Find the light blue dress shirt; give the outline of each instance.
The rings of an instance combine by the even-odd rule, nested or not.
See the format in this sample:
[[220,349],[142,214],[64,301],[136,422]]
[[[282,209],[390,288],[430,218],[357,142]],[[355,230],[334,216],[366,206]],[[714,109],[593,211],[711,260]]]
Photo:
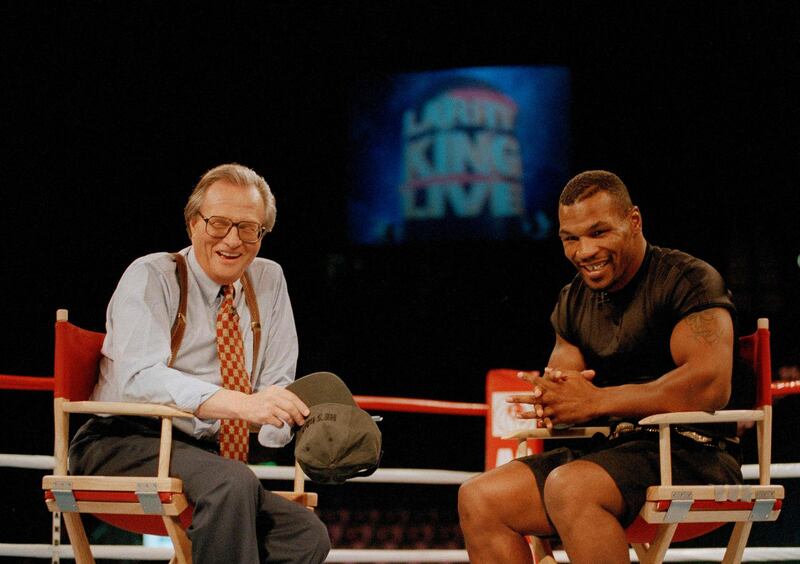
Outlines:
[[[175,263],[169,253],[155,253],[139,258],[128,267],[120,280],[107,309],[105,338],[100,366],[100,377],[91,399],[99,401],[145,402],[171,405],[192,413],[222,386],[216,343],[216,317],[221,300],[220,287],[207,276],[198,263],[192,247],[180,251],[187,258],[188,284],[186,329],[178,354],[172,367],[167,366],[170,356],[170,333],[178,308],[180,294]],[[250,379],[253,392],[273,385],[286,386],[294,380],[298,353],[297,334],[283,271],[276,262],[257,257],[247,269],[257,296],[262,331],[257,366]],[[246,369],[251,371],[253,338],[250,313],[243,295],[241,281],[234,283],[235,293],[234,304],[240,316],[240,327],[244,340]],[[214,439],[219,429],[219,420],[174,419],[174,426],[197,438]],[[270,447],[284,446],[292,437],[290,425],[279,428],[264,424],[259,435],[260,443]]]

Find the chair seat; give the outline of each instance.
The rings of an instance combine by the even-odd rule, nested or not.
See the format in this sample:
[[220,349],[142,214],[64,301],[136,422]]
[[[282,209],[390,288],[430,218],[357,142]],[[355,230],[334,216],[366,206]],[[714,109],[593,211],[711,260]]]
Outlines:
[[[161,514],[145,514],[135,491],[72,490],[72,494],[80,511],[93,513],[98,519],[118,528],[134,533],[164,536],[168,536]],[[181,525],[185,530],[192,522],[193,508],[182,493],[170,492],[157,492],[165,515],[177,515]],[[282,491],[273,493],[301,505],[313,510],[318,505],[318,495],[314,492],[298,492]],[[50,511],[60,511],[52,490],[45,490],[44,495],[47,506]]]
[[[130,532],[163,536],[169,536],[163,521],[162,514],[146,514],[135,491],[72,490],[71,494],[79,511],[92,513],[99,519],[109,524]],[[193,508],[182,493],[170,492],[157,492],[164,515],[177,516],[184,530],[191,524]],[[44,496],[47,507],[52,512],[63,510],[56,501],[56,497],[52,490],[45,490]]]
[[768,485],[730,484],[728,485],[691,485],[655,486],[648,488],[646,503],[639,514],[645,522],[654,524],[667,523],[701,523],[763,521],[775,521],[779,515],[785,493],[782,485]]
[[177,516],[184,528],[190,526],[193,509],[182,492],[182,482],[174,478],[69,476],[48,475],[43,478],[44,496],[47,507],[52,512],[67,510],[92,513],[105,522],[121,529],[140,534],[168,535],[162,516]]
[[[742,522],[753,521],[753,511],[757,503],[752,500],[734,500],[694,499],[675,530],[672,540],[678,542],[693,539],[708,533],[729,522]],[[661,524],[667,522],[666,516],[673,502],[672,499],[648,500],[640,513],[631,525],[625,530],[629,543],[651,543],[655,538]],[[764,521],[776,521],[782,507],[782,498],[762,500],[772,505],[766,511]],[[782,491],[777,493],[782,496]]]
[[677,522],[681,524],[688,523],[713,523],[718,521],[731,522],[766,521],[774,521],[778,518],[782,505],[782,500],[778,499],[760,500],[766,506],[758,507],[754,501],[734,501],[694,500],[689,508],[679,508],[678,512],[685,515],[671,519],[667,516],[674,503],[668,500],[657,502],[646,502],[640,514],[645,522],[657,525],[662,523]]

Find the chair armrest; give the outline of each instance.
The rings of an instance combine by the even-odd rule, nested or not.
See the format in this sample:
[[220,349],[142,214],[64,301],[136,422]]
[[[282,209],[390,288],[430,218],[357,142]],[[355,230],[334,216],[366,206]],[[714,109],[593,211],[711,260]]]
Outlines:
[[158,404],[140,403],[117,402],[80,401],[74,402],[67,401],[63,403],[62,408],[64,412],[71,413],[125,415],[191,418],[195,416],[192,413],[186,412],[173,407]]
[[[659,429],[659,451],[661,486],[672,486],[671,450],[670,425],[675,424],[724,423],[747,421],[764,421],[766,414],[764,410],[723,410],[710,413],[702,411],[666,413],[652,415],[639,420],[639,425],[657,425]],[[768,483],[768,479],[762,483]]]
[[649,416],[640,420],[638,424],[645,425],[676,424],[707,423],[720,423],[746,421],[759,421],[764,419],[764,412],[760,410],[723,410],[710,413],[701,411],[679,412],[657,414]]
[[610,428],[599,426],[597,427],[572,427],[560,429],[534,428],[521,429],[511,434],[502,437],[503,440],[514,439],[518,440],[527,439],[559,439],[582,438],[590,438],[599,432],[607,436],[610,432]]

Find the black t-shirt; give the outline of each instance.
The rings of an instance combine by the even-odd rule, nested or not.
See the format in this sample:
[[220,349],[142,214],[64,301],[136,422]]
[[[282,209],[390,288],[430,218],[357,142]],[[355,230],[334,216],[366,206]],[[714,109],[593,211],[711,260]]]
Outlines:
[[587,367],[597,371],[593,383],[600,387],[652,381],[677,367],[670,353],[670,338],[675,325],[687,315],[710,308],[722,307],[728,310],[735,320],[735,308],[721,275],[707,263],[683,252],[648,245],[643,263],[631,282],[618,292],[610,293],[592,290],[585,285],[580,275],[562,289],[550,320],[556,332],[568,342],[578,347],[583,354]]
[[602,386],[647,382],[656,379],[676,367],[670,352],[670,337],[676,324],[689,314],[710,308],[721,307],[729,310],[735,317],[735,309],[721,275],[707,263],[683,252],[648,245],[642,265],[632,280],[622,290],[612,293],[593,291],[585,285],[580,275],[562,289],[551,319],[554,330],[566,340],[580,349],[588,367],[596,371],[595,385]]

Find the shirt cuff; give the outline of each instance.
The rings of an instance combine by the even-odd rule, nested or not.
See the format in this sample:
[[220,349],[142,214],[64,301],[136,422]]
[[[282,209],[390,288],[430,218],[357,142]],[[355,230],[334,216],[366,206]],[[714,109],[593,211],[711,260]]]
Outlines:
[[293,436],[293,428],[285,422],[283,426],[279,428],[272,425],[262,425],[258,434],[258,440],[261,445],[271,448],[277,448],[282,447],[289,443]]

